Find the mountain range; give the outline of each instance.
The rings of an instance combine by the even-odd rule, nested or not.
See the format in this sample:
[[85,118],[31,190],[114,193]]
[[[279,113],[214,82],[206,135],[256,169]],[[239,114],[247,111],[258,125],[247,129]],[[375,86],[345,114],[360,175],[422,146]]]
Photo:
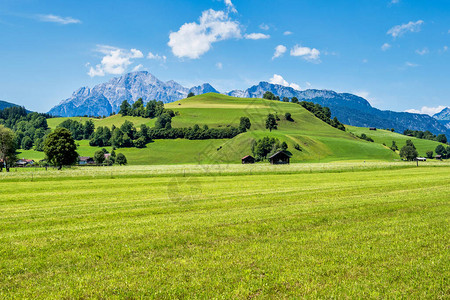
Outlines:
[[[436,134],[441,133],[450,134],[450,127],[445,126],[450,123],[450,108],[432,117],[427,115],[403,112],[385,111],[372,107],[366,99],[349,93],[338,93],[333,91],[310,89],[301,91],[281,85],[261,82],[245,90],[234,90],[224,94],[235,97],[261,98],[267,90],[281,98],[286,97],[291,98],[295,96],[301,101],[310,101],[330,108],[333,116],[338,118],[342,123],[355,126],[366,127],[393,128],[398,132],[402,132],[407,129],[416,130],[428,130]],[[197,95],[211,92],[220,93],[208,83],[191,88],[187,88],[174,81],[163,82],[148,72],[141,71],[129,73],[112,79],[105,83],[97,85],[91,89],[87,87],[81,88],[74,92],[72,96],[51,109],[49,113],[56,116],[109,115],[113,112],[118,112],[122,100],[128,100],[131,104],[141,97],[146,104],[146,102],[153,99],[169,103],[185,98],[191,92]]]
[[443,125],[448,129],[450,130],[450,108],[448,107],[446,107],[440,112],[432,116],[436,119]]

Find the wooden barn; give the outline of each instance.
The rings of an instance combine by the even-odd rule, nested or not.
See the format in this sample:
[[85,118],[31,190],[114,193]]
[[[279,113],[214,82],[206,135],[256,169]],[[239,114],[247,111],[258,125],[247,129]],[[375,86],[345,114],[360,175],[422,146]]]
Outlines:
[[271,164],[289,164],[290,162],[290,155],[284,151],[279,151],[269,157],[269,160]]
[[79,157],[79,165],[88,165],[93,164],[95,163],[93,159],[94,158],[88,157]]
[[255,158],[250,155],[246,155],[248,156],[244,156],[241,160],[242,160],[242,164],[254,164],[255,162]]

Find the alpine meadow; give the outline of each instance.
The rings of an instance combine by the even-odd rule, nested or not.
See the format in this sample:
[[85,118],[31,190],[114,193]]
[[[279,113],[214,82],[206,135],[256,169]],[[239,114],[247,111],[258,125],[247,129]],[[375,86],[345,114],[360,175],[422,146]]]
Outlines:
[[0,299],[450,299],[450,113],[448,75],[449,68],[450,4],[442,1],[422,3],[405,0],[357,1],[342,2],[330,1],[284,0],[279,2],[230,0],[160,1],[152,0],[106,1],[0,0],[0,33],[4,45],[0,49]]

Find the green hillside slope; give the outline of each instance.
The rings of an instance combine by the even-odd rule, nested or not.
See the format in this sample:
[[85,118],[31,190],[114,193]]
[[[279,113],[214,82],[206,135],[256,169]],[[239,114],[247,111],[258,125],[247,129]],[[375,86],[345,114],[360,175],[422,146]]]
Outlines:
[[[406,140],[411,140],[414,144],[417,149],[419,156],[426,156],[427,151],[434,151],[437,146],[441,144],[441,143],[435,141],[420,139],[413,137],[406,136],[402,134],[397,133],[386,130],[378,129],[375,131],[366,128],[350,126],[346,126],[348,131],[359,136],[364,133],[365,134],[373,139],[375,143],[382,144],[384,143],[388,148],[392,145],[392,141],[395,141],[399,149],[406,145]],[[443,144],[441,145],[448,146]]]
[[[362,160],[377,160],[390,161],[399,158],[397,154],[378,143],[371,143],[357,138],[348,132],[344,132],[332,127],[317,118],[311,113],[298,104],[259,99],[236,98],[223,95],[211,93],[188,98],[166,105],[166,108],[174,110],[178,115],[172,119],[172,127],[189,127],[197,124],[201,126],[206,125],[210,127],[222,128],[228,126],[238,126],[241,117],[248,117],[252,125],[250,130],[231,139],[221,140],[156,140],[143,149],[129,148],[116,150],[126,155],[130,164],[167,164],[190,163],[240,163],[240,158],[251,153],[251,146],[253,141],[267,136],[278,138],[281,142],[285,141],[289,146],[288,150],[293,154],[291,162],[314,161]],[[116,115],[103,119],[94,119],[95,126],[119,126],[126,120],[132,121],[136,127],[141,124],[154,125],[155,120],[146,119],[138,117],[124,117]],[[278,129],[271,132],[265,128],[265,119],[268,113],[279,115]],[[89,146],[87,141],[79,141],[79,151],[81,155],[92,156],[98,148]],[[41,158],[44,154],[31,151],[23,151],[20,157]],[[48,119],[49,127],[54,128],[67,118]],[[288,121],[283,117],[287,112],[291,113],[293,121]],[[301,151],[294,149],[295,143],[300,145]],[[83,122],[88,118],[72,118]]]

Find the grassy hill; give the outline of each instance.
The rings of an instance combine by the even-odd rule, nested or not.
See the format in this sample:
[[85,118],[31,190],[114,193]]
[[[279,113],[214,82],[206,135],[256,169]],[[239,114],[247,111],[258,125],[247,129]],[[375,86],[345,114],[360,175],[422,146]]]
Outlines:
[[[365,134],[373,139],[375,143],[382,144],[384,143],[388,148],[392,145],[392,141],[395,141],[400,150],[405,145],[407,140],[411,140],[414,144],[417,149],[419,156],[426,156],[427,151],[434,151],[437,146],[441,144],[441,143],[435,141],[420,139],[413,137],[406,136],[402,134],[397,133],[386,130],[378,129],[375,131],[373,131],[368,128],[357,127],[351,126],[346,126],[348,131],[359,136],[364,133]],[[448,146],[443,144],[441,145]]]
[[[129,148],[117,150],[126,155],[130,164],[167,164],[190,163],[239,163],[241,157],[251,153],[251,147],[252,141],[267,136],[276,138],[287,143],[292,154],[292,162],[314,161],[364,160],[391,161],[399,158],[397,154],[391,151],[379,143],[371,143],[357,138],[348,132],[341,131],[330,126],[317,118],[311,113],[297,104],[259,99],[236,98],[218,94],[209,93],[185,99],[166,105],[166,108],[174,110],[178,115],[172,119],[172,127],[189,127],[195,124],[218,128],[229,126],[238,126],[241,117],[248,117],[252,125],[250,130],[231,139],[221,140],[156,140],[143,149]],[[124,117],[116,115],[103,119],[93,119],[96,126],[119,126],[126,120],[133,122],[137,128],[141,123],[154,127],[155,120],[136,117]],[[265,129],[265,119],[268,113],[277,114],[280,119],[277,130],[270,132]],[[92,156],[98,148],[89,146],[87,141],[79,141],[79,151],[80,155]],[[23,151],[19,156],[36,159],[43,158],[43,153],[38,153],[34,151]],[[54,128],[67,118],[54,118],[48,120],[49,127]],[[293,121],[288,121],[283,117],[287,112],[291,113]],[[299,144],[303,151],[294,150],[294,144]],[[84,121],[89,118],[78,118],[71,119]]]

